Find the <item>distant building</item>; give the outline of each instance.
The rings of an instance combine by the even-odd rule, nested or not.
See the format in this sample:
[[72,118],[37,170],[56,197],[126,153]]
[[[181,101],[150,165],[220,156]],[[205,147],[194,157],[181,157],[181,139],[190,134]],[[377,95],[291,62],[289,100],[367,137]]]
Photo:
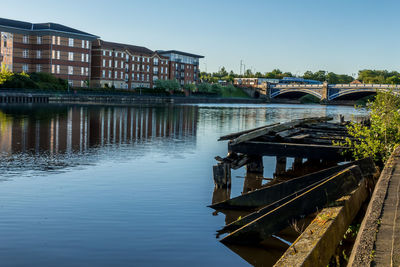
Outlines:
[[169,78],[168,74],[169,62],[168,58],[160,55],[145,47],[109,42],[98,39],[93,44],[92,79],[92,85],[96,87],[114,87],[119,89],[154,88],[154,82],[159,79],[167,80]]
[[285,77],[281,80],[280,80],[279,84],[322,84],[322,82],[314,80],[307,79],[296,77]]
[[0,63],[5,64],[10,71],[31,73],[36,72],[44,72],[51,73],[58,77],[69,81],[70,85],[76,87],[86,87],[88,81],[92,87],[113,87],[121,89],[148,88],[153,88],[155,83],[158,79],[165,80],[177,79],[181,86],[197,82],[199,78],[199,60],[202,56],[174,50],[166,51],[153,51],[145,47],[103,41],[97,36],[59,24],[51,23],[41,23],[37,24],[0,18],[0,31],[1,35],[0,54]]
[[264,84],[274,83],[278,83],[279,81],[279,79],[275,79],[259,78],[235,78],[234,80],[234,84],[235,86],[248,87],[259,87],[263,85]]
[[204,58],[204,56],[197,55],[179,51],[173,50],[166,51],[158,50],[157,53],[168,58],[170,63],[169,64],[169,79],[176,79],[179,83],[182,86],[186,84],[197,83],[199,79],[199,59]]
[[70,85],[78,87],[86,86],[86,81],[90,80],[91,66],[91,53],[92,41],[97,39],[97,36],[62,25],[53,23],[41,23],[37,24],[0,18],[1,45],[0,48],[0,63],[5,64],[10,71],[31,73],[34,72],[46,72],[54,74],[57,77],[68,80]]

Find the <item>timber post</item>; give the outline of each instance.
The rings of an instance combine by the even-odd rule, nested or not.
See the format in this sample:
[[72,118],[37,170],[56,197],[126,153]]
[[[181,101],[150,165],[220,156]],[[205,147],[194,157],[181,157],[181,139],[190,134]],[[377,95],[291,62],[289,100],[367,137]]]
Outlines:
[[213,175],[215,186],[218,188],[223,188],[230,187],[231,185],[231,168],[229,163],[220,163],[214,166],[213,167]]
[[277,156],[276,159],[276,167],[274,177],[277,177],[282,174],[286,172],[287,160],[287,158],[285,157]]
[[247,173],[261,173],[261,175],[264,171],[264,168],[262,158],[262,156],[252,156],[254,155],[250,156],[250,162],[247,164],[246,165]]

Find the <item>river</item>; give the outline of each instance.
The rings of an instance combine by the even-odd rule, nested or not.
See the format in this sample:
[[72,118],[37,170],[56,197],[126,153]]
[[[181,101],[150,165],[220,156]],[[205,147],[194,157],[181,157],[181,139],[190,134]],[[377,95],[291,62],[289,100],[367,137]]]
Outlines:
[[[218,136],[267,124],[306,117],[332,116],[337,120],[341,113],[347,119],[364,115],[366,111],[340,106],[300,105],[212,105],[148,105],[126,106],[49,104],[28,106],[16,105],[0,105],[0,196],[0,260],[2,266],[248,266],[256,261],[246,260],[219,242],[215,234],[225,223],[225,215],[215,214],[206,206],[212,203],[214,189],[212,170],[215,156],[225,156],[227,152],[227,142],[217,142]],[[241,169],[233,172],[231,196],[236,196],[242,193],[245,171]],[[274,171],[275,158],[264,157],[264,177],[271,177]],[[264,255],[258,250],[258,257]]]

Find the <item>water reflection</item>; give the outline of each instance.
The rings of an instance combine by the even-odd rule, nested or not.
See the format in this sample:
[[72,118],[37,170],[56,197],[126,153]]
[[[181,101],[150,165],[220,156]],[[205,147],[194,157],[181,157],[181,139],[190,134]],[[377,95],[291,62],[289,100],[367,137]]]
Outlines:
[[[45,170],[58,169],[68,166],[82,163],[93,164],[88,158],[88,154],[95,154],[105,148],[127,146],[132,146],[142,143],[158,140],[162,142],[171,141],[177,143],[185,140],[193,144],[197,129],[198,108],[194,106],[184,106],[177,108],[173,106],[151,107],[146,106],[128,107],[59,106],[6,106],[0,107],[0,156],[3,162],[0,168],[11,173],[20,168],[29,168]],[[86,155],[80,158],[79,155]]]

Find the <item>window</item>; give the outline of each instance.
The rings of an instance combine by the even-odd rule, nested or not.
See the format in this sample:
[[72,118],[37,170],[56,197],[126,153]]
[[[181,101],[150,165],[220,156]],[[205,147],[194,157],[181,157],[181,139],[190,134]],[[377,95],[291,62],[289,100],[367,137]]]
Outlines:
[[85,76],[88,76],[89,74],[89,69],[87,66],[85,69]]
[[144,74],[141,74],[141,80],[144,81]]
[[123,72],[119,73],[121,74],[121,79],[123,79],[124,75],[123,76]]
[[137,73],[137,80],[139,80],[139,73]]
[[107,51],[103,50],[103,56],[106,56],[106,52]]
[[37,44],[42,44],[42,37],[41,36],[37,36]]
[[58,75],[60,72],[60,65],[58,65],[56,66],[57,72]]
[[81,74],[83,77],[84,73],[84,67],[81,67]]
[[150,66],[148,65],[147,65],[147,72],[151,71],[150,70]]
[[164,73],[164,69],[165,68],[161,67],[161,73]]
[[119,78],[118,77],[118,73],[119,72],[115,71],[114,76],[115,79]]
[[81,62],[84,62],[85,60],[85,54],[81,54]]
[[51,71],[54,75],[55,71],[55,65],[52,65],[51,67]]
[[60,51],[57,51],[57,58],[59,61],[60,57]]
[[102,72],[102,77],[105,78],[106,72],[104,69]]
[[159,61],[158,62],[158,58],[154,58],[153,63],[155,64],[153,65],[158,65]]
[[165,74],[168,74],[168,68],[165,68]]
[[147,74],[147,81],[149,81],[149,74]]
[[41,58],[41,50],[37,50],[36,53],[36,58],[39,59]]
[[29,51],[27,50],[23,50],[23,58],[28,58],[29,56]]
[[74,53],[72,52],[68,52],[68,59],[69,61],[73,61],[74,59]]
[[55,45],[56,43],[56,36],[52,36],[52,44]]
[[142,65],[142,71],[144,71],[144,67],[146,66]]
[[28,44],[29,43],[29,39],[27,35],[24,35],[23,38],[23,42],[24,44]]
[[74,39],[73,38],[69,38],[69,42],[68,43],[70,47],[73,47],[74,45]]
[[112,60],[109,60],[109,66],[111,69],[112,65]]
[[86,42],[86,48],[89,49],[90,48],[90,44],[88,40]]
[[109,69],[108,77],[111,78],[111,74],[112,75],[110,70]]
[[107,60],[103,59],[103,67],[107,66],[106,65],[106,61]]
[[23,64],[22,67],[22,71],[26,73],[27,71],[28,73],[29,69],[28,64]]
[[120,53],[116,52],[115,53],[115,57],[118,57],[118,54]]
[[59,37],[58,35],[57,40],[57,45],[61,45],[60,35]]
[[69,75],[73,75],[74,72],[73,67],[74,66],[68,66],[68,73]]
[[86,62],[89,62],[89,54],[86,54]]
[[85,48],[85,40],[82,40],[82,48]]
[[125,56],[125,55],[122,51],[121,56],[123,59]]
[[119,61],[115,60],[115,68],[119,67],[118,66],[118,62]]
[[111,58],[112,54],[112,51],[109,51],[109,55]]
[[124,68],[124,63],[125,62],[121,61],[121,68]]

